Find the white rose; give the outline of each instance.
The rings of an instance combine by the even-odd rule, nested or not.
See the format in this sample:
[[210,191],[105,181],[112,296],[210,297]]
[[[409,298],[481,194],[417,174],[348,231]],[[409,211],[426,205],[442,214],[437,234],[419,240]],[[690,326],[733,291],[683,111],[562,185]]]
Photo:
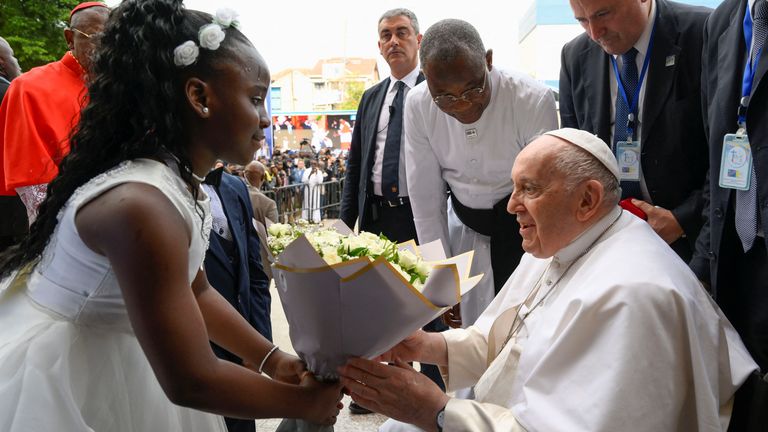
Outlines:
[[290,233],[290,228],[287,224],[275,223],[268,228],[268,233],[273,236],[279,236]]
[[223,27],[237,26],[238,13],[232,9],[228,8],[223,8],[217,10],[213,21]]
[[199,32],[198,36],[200,43],[200,47],[212,50],[218,49],[221,43],[225,39],[225,34],[220,25],[215,23],[211,23],[202,27]]
[[379,236],[376,235],[369,232],[364,231],[359,233],[358,238],[359,238],[364,241],[369,243],[373,242],[377,242],[379,240]]
[[419,281],[421,280],[417,279],[413,282],[412,286],[420,292],[423,292],[424,286],[424,284]]
[[331,246],[322,248],[322,254],[323,258],[327,264],[331,265],[336,264],[342,262],[341,258],[339,256],[335,247],[329,247]]
[[390,263],[395,270],[396,270],[402,275],[405,280],[410,282],[411,279],[411,275],[409,274],[401,268],[398,264],[394,263]]
[[357,236],[349,236],[343,241],[343,245],[350,251],[360,248],[366,248],[367,246],[364,240]]
[[385,250],[385,246],[382,242],[377,240],[377,241],[369,243],[368,246],[369,253],[372,255],[376,255],[377,256],[383,254]]
[[199,54],[199,48],[193,41],[189,40],[181,44],[174,49],[174,63],[176,66],[183,67],[189,66],[195,62]]
[[429,276],[430,272],[431,272],[432,266],[423,261],[419,261],[416,265],[415,269],[418,274],[424,276]]
[[317,242],[322,244],[329,245],[338,245],[340,240],[340,236],[337,232],[329,230],[319,231],[319,232],[315,233],[316,239]]
[[409,250],[403,250],[398,253],[400,266],[408,270],[409,270],[415,267],[419,258]]

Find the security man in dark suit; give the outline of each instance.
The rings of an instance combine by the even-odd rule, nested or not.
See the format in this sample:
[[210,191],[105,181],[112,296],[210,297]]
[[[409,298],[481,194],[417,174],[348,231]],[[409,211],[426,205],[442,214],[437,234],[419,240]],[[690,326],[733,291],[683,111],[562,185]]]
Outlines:
[[[271,300],[269,290],[269,281],[263,269],[260,254],[260,244],[258,235],[253,224],[253,211],[246,184],[239,178],[223,172],[224,167],[209,172],[203,187],[210,198],[213,223],[209,246],[204,261],[205,272],[210,283],[258,332],[268,339],[272,340],[272,332],[270,316]],[[255,432],[255,422],[252,420],[225,418],[228,432]],[[218,357],[242,365],[241,359],[214,344],[213,349]]]
[[379,46],[381,54],[390,66],[391,76],[364,92],[358,108],[347,165],[347,170],[341,204],[340,219],[352,229],[358,220],[360,230],[383,234],[393,241],[400,242],[417,238],[407,191],[404,160],[402,117],[403,104],[407,91],[424,79],[418,68],[418,51],[422,36],[419,32],[418,21],[414,14],[406,9],[394,9],[384,13],[378,22]]
[[710,15],[705,28],[701,86],[705,128],[709,144],[709,182],[705,194],[705,222],[699,237],[691,267],[700,279],[709,285],[712,295],[740,335],[746,347],[761,369],[761,374],[752,376],[737,392],[729,431],[765,431],[768,426],[768,299],[768,241],[765,234],[768,226],[768,77],[768,56],[764,52],[768,42],[768,2],[764,0],[726,0]]
[[[18,196],[0,196],[0,252],[12,245],[18,243],[28,230],[28,222],[26,213],[26,209]],[[0,103],[2,101],[11,81],[21,74],[21,70],[18,61],[14,56],[14,52],[8,43],[4,38],[0,37]]]
[[[425,78],[418,68],[418,52],[422,37],[415,14],[408,9],[399,8],[386,11],[378,21],[379,51],[391,68],[391,76],[364,92],[358,108],[347,165],[344,189],[342,193],[340,219],[352,229],[358,221],[359,230],[383,234],[392,241],[401,242],[417,238],[406,182],[405,155],[403,145],[403,110],[405,97],[408,91]],[[440,386],[444,385],[436,366],[422,364],[422,371]],[[438,319],[426,326],[426,330],[443,330],[445,325]],[[349,409],[354,413],[366,413],[370,411],[352,402]]]
[[704,23],[711,10],[664,0],[570,0],[571,9],[586,32],[563,46],[560,79],[560,110],[562,126],[576,128],[592,132],[611,145],[622,170],[622,198],[635,198],[632,202],[643,210],[651,227],[687,262],[690,258],[701,226],[702,194],[708,167],[706,142],[701,112],[700,85],[702,34]]

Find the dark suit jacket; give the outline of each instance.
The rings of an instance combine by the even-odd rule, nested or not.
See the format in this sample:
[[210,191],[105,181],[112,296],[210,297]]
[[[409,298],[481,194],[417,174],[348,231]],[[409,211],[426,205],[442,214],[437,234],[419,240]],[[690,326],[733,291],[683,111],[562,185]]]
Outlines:
[[[654,204],[672,211],[688,238],[677,240],[672,246],[685,260],[689,259],[702,223],[701,216],[703,205],[702,192],[708,167],[706,141],[703,130],[700,93],[702,28],[711,9],[686,5],[665,0],[656,0],[658,12],[644,98],[641,135],[641,164],[647,188]],[[608,143],[611,138],[611,101],[609,83],[609,55],[586,35],[582,34],[564,46],[562,53],[560,80],[560,114],[563,127],[571,127],[593,132]],[[674,65],[666,66],[668,56],[675,56]]]
[[[742,28],[747,0],[725,0],[712,15],[705,26],[702,78],[702,103],[709,146],[710,171],[708,187],[703,195],[707,201],[704,215],[705,222],[698,240],[691,266],[700,279],[709,282],[715,295],[719,285],[718,274],[724,235],[735,235],[733,228],[725,230],[726,214],[732,206],[735,195],[733,190],[719,187],[719,174],[723,138],[726,133],[734,133],[737,129],[737,109],[741,95],[741,85],[745,61],[746,49]],[[762,55],[757,68],[747,116],[747,131],[750,141],[756,175],[759,216],[764,228],[768,228],[768,151],[768,77],[764,77],[768,69],[768,55]]]
[[[259,333],[271,340],[271,329],[270,312],[271,302],[267,277],[263,270],[260,255],[260,242],[252,222],[253,216],[250,198],[245,183],[234,176],[224,173],[221,178],[221,183],[217,188],[232,234],[236,251],[236,258],[231,262],[220,239],[213,231],[210,237],[210,243],[204,262],[205,271],[210,284],[232,304]],[[239,363],[240,359],[214,345],[214,350],[219,357]]]
[[7,90],[10,85],[10,81],[1,76],[0,77],[0,100],[1,102]]
[[[371,216],[365,211],[369,204],[368,200],[373,191],[369,189],[371,185],[371,174],[375,153],[379,118],[386,94],[390,84],[390,78],[387,78],[364,92],[359,105],[349,153],[347,162],[345,180],[341,203],[340,218],[349,228],[354,228],[356,220],[360,217],[359,223],[360,227],[366,226],[367,218]],[[424,80],[424,75],[420,72],[417,79],[417,84]]]
[[[19,197],[15,196],[0,196],[0,237],[14,237],[23,236],[28,231],[28,224],[26,210]],[[0,75],[0,102],[1,102],[10,84],[11,83]]]

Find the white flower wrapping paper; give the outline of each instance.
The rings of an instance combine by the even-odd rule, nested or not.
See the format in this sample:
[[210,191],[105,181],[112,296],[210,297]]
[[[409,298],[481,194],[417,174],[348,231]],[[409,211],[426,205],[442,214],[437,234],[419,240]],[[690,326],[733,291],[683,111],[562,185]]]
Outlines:
[[[470,276],[473,251],[446,259],[439,240],[419,247],[412,241],[398,245],[401,251],[406,250],[415,257],[420,256],[432,266],[425,284],[419,289],[410,284],[401,271],[383,258],[374,259],[363,257],[330,265],[317,253],[303,234],[287,246],[277,258],[271,256],[274,279],[289,326],[289,331],[294,350],[307,364],[308,369],[320,378],[337,379],[336,369],[353,356],[372,358],[386,351],[415,331],[441,315],[479,282],[483,275]],[[335,227],[339,232],[355,235],[345,226],[340,222]]]

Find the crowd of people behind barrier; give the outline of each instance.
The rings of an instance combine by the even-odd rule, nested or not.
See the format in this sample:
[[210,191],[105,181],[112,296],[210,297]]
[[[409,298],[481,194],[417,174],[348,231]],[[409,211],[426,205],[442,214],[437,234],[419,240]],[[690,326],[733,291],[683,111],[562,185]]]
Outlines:
[[[274,222],[291,223],[299,219],[315,222],[325,219],[333,219],[338,218],[346,167],[347,152],[339,149],[324,148],[317,152],[309,150],[291,150],[283,151],[276,149],[270,157],[258,156],[256,160],[264,166],[264,178],[261,188],[262,192],[276,202],[279,221]],[[243,177],[243,166],[230,163],[224,168],[232,174]]]

